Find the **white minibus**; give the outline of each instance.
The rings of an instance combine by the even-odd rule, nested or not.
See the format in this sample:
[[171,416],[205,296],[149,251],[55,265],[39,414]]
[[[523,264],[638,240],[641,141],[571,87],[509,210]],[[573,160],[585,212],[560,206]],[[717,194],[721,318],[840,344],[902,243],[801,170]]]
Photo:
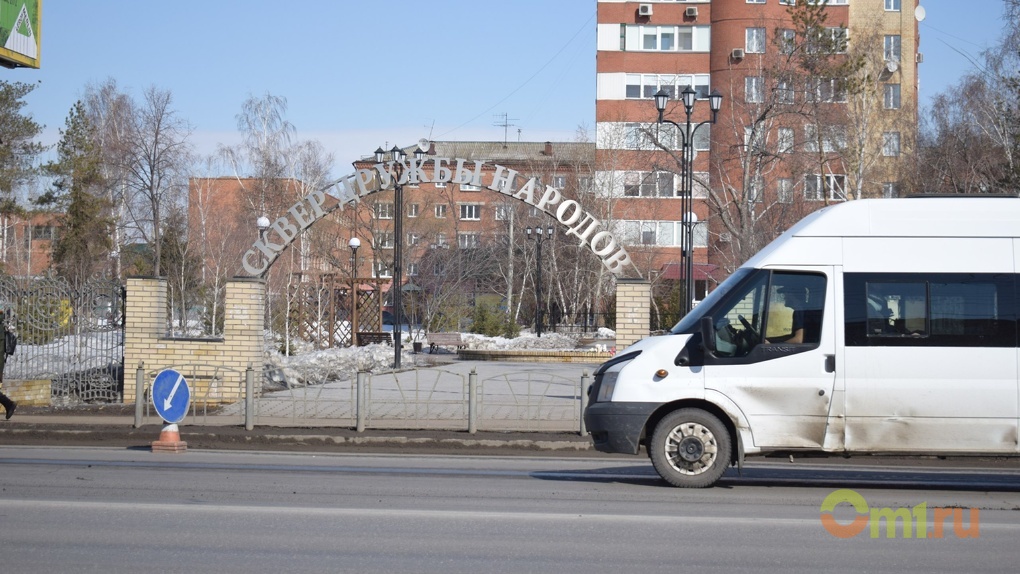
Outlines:
[[660,477],[678,487],[706,487],[714,484],[731,464],[741,464],[745,455],[779,453],[954,455],[1018,455],[1018,294],[1020,266],[1020,198],[962,196],[859,200],[826,207],[804,218],[740,267],[665,335],[648,337],[623,350],[596,371],[584,417],[597,451],[638,454],[643,445]]

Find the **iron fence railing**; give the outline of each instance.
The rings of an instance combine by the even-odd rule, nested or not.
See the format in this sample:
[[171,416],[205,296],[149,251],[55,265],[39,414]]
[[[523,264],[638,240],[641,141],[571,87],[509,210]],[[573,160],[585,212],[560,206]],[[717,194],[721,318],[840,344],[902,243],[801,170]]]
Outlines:
[[122,399],[123,381],[124,288],[119,282],[105,279],[94,279],[77,288],[59,277],[0,277],[0,303],[19,339],[15,354],[7,358],[4,376],[8,379],[36,380],[45,379],[52,381],[52,401],[55,406],[93,402],[118,402]]

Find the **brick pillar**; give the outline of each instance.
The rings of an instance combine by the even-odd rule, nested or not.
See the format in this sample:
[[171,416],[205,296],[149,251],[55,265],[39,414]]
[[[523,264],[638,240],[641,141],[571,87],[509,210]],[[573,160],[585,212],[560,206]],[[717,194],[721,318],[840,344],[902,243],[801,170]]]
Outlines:
[[228,347],[229,361],[235,369],[242,370],[252,363],[255,374],[256,381],[260,381],[263,364],[264,331],[266,291],[266,282],[261,279],[235,278],[226,284],[225,303],[224,340]]
[[166,336],[166,324],[167,302],[166,281],[160,278],[150,277],[131,277],[127,279],[126,292],[124,343],[124,403],[132,403],[135,399],[135,374],[140,361],[146,361],[147,368],[151,368],[151,349],[156,340]]
[[618,352],[637,341],[646,337],[650,334],[650,320],[651,286],[647,280],[618,278],[616,293],[616,346]]

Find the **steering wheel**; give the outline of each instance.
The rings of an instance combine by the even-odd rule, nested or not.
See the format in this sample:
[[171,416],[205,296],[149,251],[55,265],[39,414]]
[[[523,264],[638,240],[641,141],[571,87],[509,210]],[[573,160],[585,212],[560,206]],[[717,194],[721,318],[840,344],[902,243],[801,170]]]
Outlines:
[[748,341],[759,341],[760,337],[758,333],[744,316],[738,314],[737,317],[741,323],[745,328],[750,335],[753,335],[753,339],[749,339]]

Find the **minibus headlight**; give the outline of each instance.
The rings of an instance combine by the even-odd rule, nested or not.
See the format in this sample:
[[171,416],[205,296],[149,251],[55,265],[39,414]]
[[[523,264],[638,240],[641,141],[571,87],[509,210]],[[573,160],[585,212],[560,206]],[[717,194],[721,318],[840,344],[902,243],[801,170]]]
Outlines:
[[596,398],[596,402],[606,402],[611,401],[615,386],[619,373],[618,371],[610,371],[603,374],[598,394]]

